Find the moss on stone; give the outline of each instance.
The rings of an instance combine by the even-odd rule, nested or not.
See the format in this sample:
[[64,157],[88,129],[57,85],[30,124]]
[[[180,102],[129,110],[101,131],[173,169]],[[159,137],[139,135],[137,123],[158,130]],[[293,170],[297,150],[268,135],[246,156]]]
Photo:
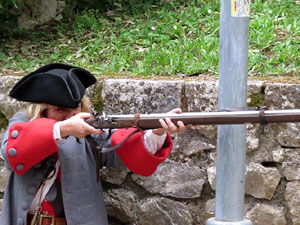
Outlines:
[[91,103],[92,103],[94,108],[96,111],[101,113],[103,109],[104,105],[102,97],[103,82],[99,82],[99,84],[94,88],[93,93],[91,99]]
[[256,94],[252,94],[248,97],[250,98],[250,102],[248,104],[249,107],[255,107],[262,106],[262,105],[264,98],[264,94],[262,93],[254,93]]
[[0,129],[7,128],[8,124],[8,121],[4,114],[0,111]]

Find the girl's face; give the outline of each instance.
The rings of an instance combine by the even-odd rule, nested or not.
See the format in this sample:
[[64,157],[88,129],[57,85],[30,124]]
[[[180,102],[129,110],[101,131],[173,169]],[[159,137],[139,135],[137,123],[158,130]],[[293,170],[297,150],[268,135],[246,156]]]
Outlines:
[[46,111],[44,116],[50,119],[53,119],[58,121],[62,121],[67,119],[81,112],[81,104],[80,102],[76,109],[71,108],[59,107],[60,106],[49,105],[49,106]]

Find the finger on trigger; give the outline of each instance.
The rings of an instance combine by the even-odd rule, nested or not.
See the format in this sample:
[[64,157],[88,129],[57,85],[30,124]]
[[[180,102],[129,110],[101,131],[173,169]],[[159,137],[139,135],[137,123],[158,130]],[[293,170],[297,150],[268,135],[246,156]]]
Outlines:
[[99,130],[88,124],[89,123],[84,122],[84,126],[86,130],[90,133],[95,134],[99,134]]
[[90,133],[93,134],[100,135],[104,134],[104,131],[102,130],[94,129],[93,131],[92,129]]

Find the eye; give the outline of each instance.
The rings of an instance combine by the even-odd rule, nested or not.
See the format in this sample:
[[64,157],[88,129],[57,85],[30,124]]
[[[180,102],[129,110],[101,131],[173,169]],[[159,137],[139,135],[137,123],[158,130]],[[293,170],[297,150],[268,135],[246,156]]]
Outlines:
[[64,107],[57,107],[53,110],[55,111],[62,112],[60,111],[65,111],[67,109]]
[[41,117],[43,117],[47,118],[48,114],[48,108],[44,109],[41,113]]

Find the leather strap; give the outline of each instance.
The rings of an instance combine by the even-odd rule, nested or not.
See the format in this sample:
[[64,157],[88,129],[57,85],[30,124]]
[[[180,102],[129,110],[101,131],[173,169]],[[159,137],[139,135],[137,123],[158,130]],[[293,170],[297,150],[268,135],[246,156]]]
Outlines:
[[67,225],[66,219],[64,218],[54,218],[54,224],[52,222],[52,218],[50,217],[43,217],[42,222],[41,220],[41,225],[63,225]]
[[119,143],[115,145],[110,147],[106,147],[101,145],[98,145],[91,135],[86,136],[87,139],[91,146],[92,150],[93,151],[96,165],[95,167],[96,171],[97,182],[101,181],[100,180],[100,170],[102,167],[102,155],[103,153],[107,153],[113,151],[117,149],[127,140],[133,135],[141,131],[140,129],[136,129],[125,138],[124,139],[124,140]]
[[138,129],[136,130],[135,130],[127,136],[124,140],[117,144],[113,146],[109,147],[104,147],[103,145],[101,152],[101,153],[105,153],[116,150],[118,148],[127,140],[133,135],[141,131]]
[[[64,218],[65,216],[63,204],[62,192],[61,185],[58,179],[56,179],[52,187],[52,188],[56,188],[57,192],[57,196],[56,196],[55,200],[51,201],[50,202],[54,210],[55,215],[58,217]],[[45,199],[46,197],[46,201],[47,199],[47,195],[46,195]]]
[[[103,153],[107,153],[113,151],[117,149],[126,141],[132,136],[138,132],[143,131],[138,125],[140,117],[140,113],[136,113],[134,116],[132,127],[136,128],[136,130],[135,130],[131,133],[122,141],[114,146],[107,147],[98,145],[91,135],[86,136],[87,139],[90,144],[94,154],[96,164],[96,168],[97,182],[101,181],[100,180],[100,172],[99,172],[103,165],[102,164],[102,155]],[[109,129],[109,138],[111,135],[111,129]]]
[[261,109],[259,109],[259,118],[260,124],[264,124],[263,125],[267,124],[267,122],[265,116],[265,112],[264,114],[265,109],[263,108]]
[[34,215],[35,212],[40,209],[42,201],[43,201],[46,195],[50,189],[56,179],[60,164],[59,160],[58,159],[55,165],[55,170],[51,172],[48,176],[46,180],[43,180],[43,182],[39,189],[38,190],[33,200],[29,209],[29,213],[33,215]]
[[138,126],[139,121],[140,117],[140,114],[142,113],[136,113],[134,116],[133,127],[136,128],[140,129]]

